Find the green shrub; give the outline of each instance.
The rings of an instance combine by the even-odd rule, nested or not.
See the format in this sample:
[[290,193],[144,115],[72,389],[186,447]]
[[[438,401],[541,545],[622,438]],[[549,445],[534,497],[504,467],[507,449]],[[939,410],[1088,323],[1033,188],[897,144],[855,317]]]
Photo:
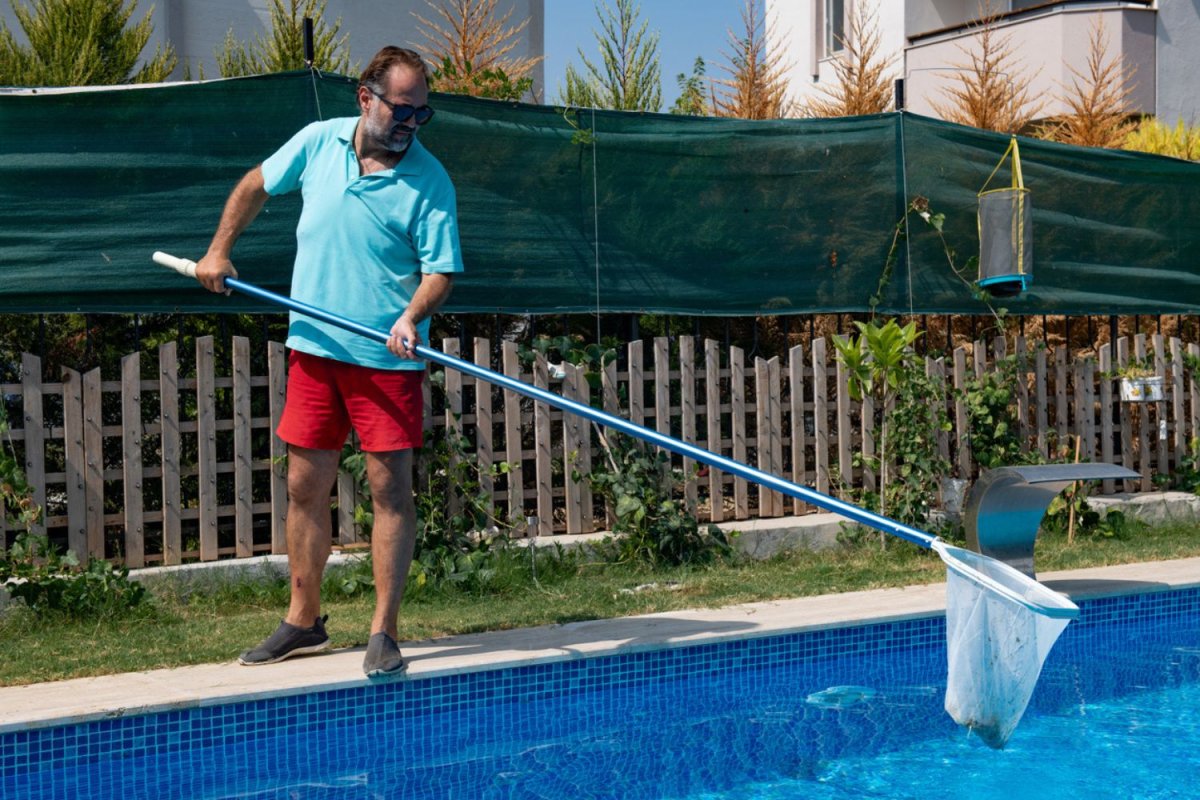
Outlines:
[[1200,160],[1200,127],[1187,128],[1181,119],[1173,129],[1154,118],[1145,118],[1127,137],[1123,145],[1123,149],[1168,156],[1193,161]]
[[24,603],[37,617],[59,614],[74,618],[102,618],[118,616],[140,605],[146,597],[146,591],[142,584],[129,580],[127,567],[115,567],[109,562],[92,557],[82,568],[73,552],[60,553],[45,535],[22,533],[6,553],[0,554],[0,583],[5,583],[10,596]]
[[653,565],[706,564],[733,554],[727,534],[715,525],[701,526],[682,500],[673,497],[673,489],[683,483],[682,471],[668,468],[666,453],[648,448],[625,436],[611,433],[600,439],[608,461],[595,468],[587,477],[591,487],[611,504],[616,521],[613,532],[624,534],[615,541],[621,560],[644,562]]

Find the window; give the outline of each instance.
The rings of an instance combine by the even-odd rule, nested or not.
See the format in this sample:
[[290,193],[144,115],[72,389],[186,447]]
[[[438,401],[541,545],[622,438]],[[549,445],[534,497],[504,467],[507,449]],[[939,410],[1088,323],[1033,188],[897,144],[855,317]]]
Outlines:
[[845,29],[845,0],[824,0],[823,14],[825,31],[824,54],[827,56],[840,51],[844,49]]

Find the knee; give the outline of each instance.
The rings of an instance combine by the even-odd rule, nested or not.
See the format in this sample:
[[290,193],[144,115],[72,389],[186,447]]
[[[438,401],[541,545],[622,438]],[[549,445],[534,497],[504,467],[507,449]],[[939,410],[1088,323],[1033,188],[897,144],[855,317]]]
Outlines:
[[372,497],[375,514],[389,514],[402,517],[412,517],[416,514],[415,499],[412,491],[401,487],[388,487],[381,492],[373,491]]
[[288,498],[291,503],[307,508],[323,505],[328,506],[331,494],[331,487],[322,485],[320,481],[313,480],[311,476],[307,476],[289,471],[287,484]]

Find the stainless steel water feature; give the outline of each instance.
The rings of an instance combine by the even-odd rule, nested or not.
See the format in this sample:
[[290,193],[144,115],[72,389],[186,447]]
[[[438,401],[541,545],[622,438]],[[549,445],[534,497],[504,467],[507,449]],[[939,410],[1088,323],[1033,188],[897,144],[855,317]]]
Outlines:
[[1034,545],[1041,521],[1053,498],[1075,481],[1118,479],[1140,479],[1140,474],[1124,467],[1105,463],[1079,463],[1000,467],[985,471],[969,491],[964,512],[964,520],[968,548],[1012,566],[1034,579]]

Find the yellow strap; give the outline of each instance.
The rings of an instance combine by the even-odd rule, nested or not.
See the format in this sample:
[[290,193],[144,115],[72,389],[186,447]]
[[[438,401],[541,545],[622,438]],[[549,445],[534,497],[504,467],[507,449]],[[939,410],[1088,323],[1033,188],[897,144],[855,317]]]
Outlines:
[[1010,148],[1012,152],[1012,160],[1013,164],[1012,177],[1012,188],[1017,189],[1024,189],[1023,177],[1021,167],[1018,142],[1015,136],[1011,140]]
[[1019,149],[1016,136],[1012,136],[1008,147],[978,193],[982,194],[986,191],[989,184],[1011,153],[1013,158],[1012,177],[1012,183],[1011,188],[1024,188],[1019,156]]

